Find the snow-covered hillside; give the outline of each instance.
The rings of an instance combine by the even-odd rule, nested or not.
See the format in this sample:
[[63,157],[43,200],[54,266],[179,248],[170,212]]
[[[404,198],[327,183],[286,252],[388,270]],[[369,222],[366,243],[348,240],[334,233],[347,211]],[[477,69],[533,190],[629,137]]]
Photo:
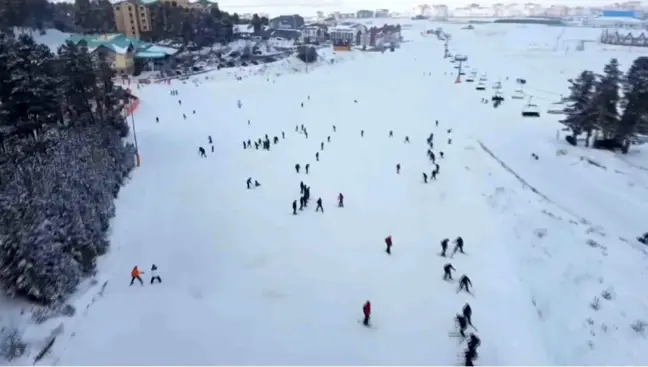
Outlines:
[[[68,320],[49,354],[40,363],[69,365],[208,364],[345,364],[454,365],[465,346],[455,336],[454,317],[468,301],[481,343],[477,365],[647,364],[648,354],[639,326],[646,318],[646,252],[633,238],[645,231],[648,200],[648,162],[636,148],[627,157],[569,146],[555,136],[559,127],[554,116],[531,120],[520,117],[524,101],[511,100],[516,78],[527,78],[526,92],[544,109],[566,92],[566,80],[587,67],[599,72],[612,55],[626,68],[637,55],[588,43],[584,52],[574,52],[567,41],[584,37],[582,29],[488,25],[469,31],[450,28],[453,49],[468,56],[470,67],[488,75],[488,85],[501,80],[507,100],[498,110],[478,101],[494,91],[478,92],[471,83],[455,83],[452,65],[442,58],[442,42],[418,36],[427,22],[417,22],[404,36],[412,40],[392,53],[354,53],[352,58],[299,73],[265,73],[237,81],[211,74],[197,83],[155,84],[136,90],[142,102],[135,116],[142,163],[120,195],[112,228],[112,251],[102,259],[97,286],[108,283],[98,296],[81,298],[78,315]],[[473,280],[473,295],[457,291],[457,283],[442,281],[443,265],[448,262]],[[446,258],[439,257],[441,239],[463,236],[467,254]],[[423,184],[422,174],[435,169],[426,154],[430,132],[440,168],[437,179]],[[311,187],[312,200],[306,209],[292,216],[292,202],[300,198],[300,181]],[[268,151],[243,148],[244,141],[266,138],[280,140]],[[371,300],[373,329],[360,325],[364,301]],[[129,285],[131,268],[139,265],[146,285]],[[148,268],[157,265],[163,283],[150,286]],[[392,256],[385,253],[384,238],[393,237]],[[247,177],[260,181],[261,187],[246,189]],[[310,165],[309,174],[295,172],[295,164]],[[316,199],[322,198],[324,213],[315,212]],[[344,208],[336,207],[339,192],[345,196]],[[199,147],[206,148],[206,158],[199,157]],[[309,135],[295,131],[303,124]]]

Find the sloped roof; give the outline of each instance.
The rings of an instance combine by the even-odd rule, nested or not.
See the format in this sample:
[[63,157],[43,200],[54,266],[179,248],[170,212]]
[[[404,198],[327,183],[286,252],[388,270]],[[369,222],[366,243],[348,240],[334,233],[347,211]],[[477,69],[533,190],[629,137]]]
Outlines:
[[134,39],[130,39],[120,34],[106,34],[104,35],[71,35],[68,39],[76,44],[82,41],[86,43],[88,48],[91,52],[101,46],[105,47],[119,54],[125,54],[130,46],[137,49],[139,45],[139,40]]
[[69,40],[75,43],[85,41],[90,52],[92,52],[100,47],[105,47],[119,54],[125,54],[132,45],[132,50],[136,51],[136,56],[141,57],[163,57],[167,55],[173,55],[179,51],[177,49],[160,46],[134,39],[129,38],[121,34],[108,34],[106,35],[73,35],[69,37]]

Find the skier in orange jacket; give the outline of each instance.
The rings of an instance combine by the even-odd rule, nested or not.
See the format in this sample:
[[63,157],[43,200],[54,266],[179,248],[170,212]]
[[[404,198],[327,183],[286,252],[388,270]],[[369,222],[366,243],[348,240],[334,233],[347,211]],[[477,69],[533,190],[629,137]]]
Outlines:
[[142,272],[138,269],[138,266],[134,266],[134,267],[131,271],[131,279],[130,286],[132,286],[133,285],[135,280],[138,280],[143,287],[143,281],[140,276],[140,275],[144,273]]

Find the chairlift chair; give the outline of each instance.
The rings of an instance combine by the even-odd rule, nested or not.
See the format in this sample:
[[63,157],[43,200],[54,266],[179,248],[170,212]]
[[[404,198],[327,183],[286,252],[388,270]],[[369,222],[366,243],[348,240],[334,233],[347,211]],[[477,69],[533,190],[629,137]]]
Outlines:
[[474,82],[474,78],[471,76],[467,76],[465,80],[466,82],[470,83]]
[[502,88],[501,83],[502,82],[498,82],[494,83],[492,88],[496,90],[500,90]]
[[504,98],[501,92],[498,91],[497,90],[491,99],[493,101],[498,101],[496,100],[503,101],[504,99]]
[[523,108],[521,115],[524,117],[540,117],[540,113],[538,108],[537,105],[529,104]]
[[484,84],[482,83],[478,83],[478,84],[475,89],[479,91],[484,91],[486,88]]
[[524,99],[524,92],[520,89],[516,90],[515,89],[514,93],[511,98],[514,99]]
[[556,102],[552,103],[552,105],[547,111],[548,114],[553,114],[557,115],[564,114],[564,111],[565,105],[563,101],[558,101],[560,102]]

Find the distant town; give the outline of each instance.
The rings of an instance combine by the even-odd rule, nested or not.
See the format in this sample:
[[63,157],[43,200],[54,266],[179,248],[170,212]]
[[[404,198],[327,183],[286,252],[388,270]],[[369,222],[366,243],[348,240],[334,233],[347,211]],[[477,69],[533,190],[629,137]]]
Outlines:
[[645,18],[648,10],[648,6],[644,5],[638,1],[633,1],[629,2],[609,4],[604,6],[593,7],[558,5],[543,5],[536,3],[497,3],[491,6],[482,6],[476,3],[471,4],[467,6],[455,8],[451,8],[446,5],[432,5],[422,4],[412,9],[412,13],[416,16],[435,18],[462,17],[557,17],[555,18],[598,16],[605,10],[622,10],[635,12],[635,17],[641,18]]

